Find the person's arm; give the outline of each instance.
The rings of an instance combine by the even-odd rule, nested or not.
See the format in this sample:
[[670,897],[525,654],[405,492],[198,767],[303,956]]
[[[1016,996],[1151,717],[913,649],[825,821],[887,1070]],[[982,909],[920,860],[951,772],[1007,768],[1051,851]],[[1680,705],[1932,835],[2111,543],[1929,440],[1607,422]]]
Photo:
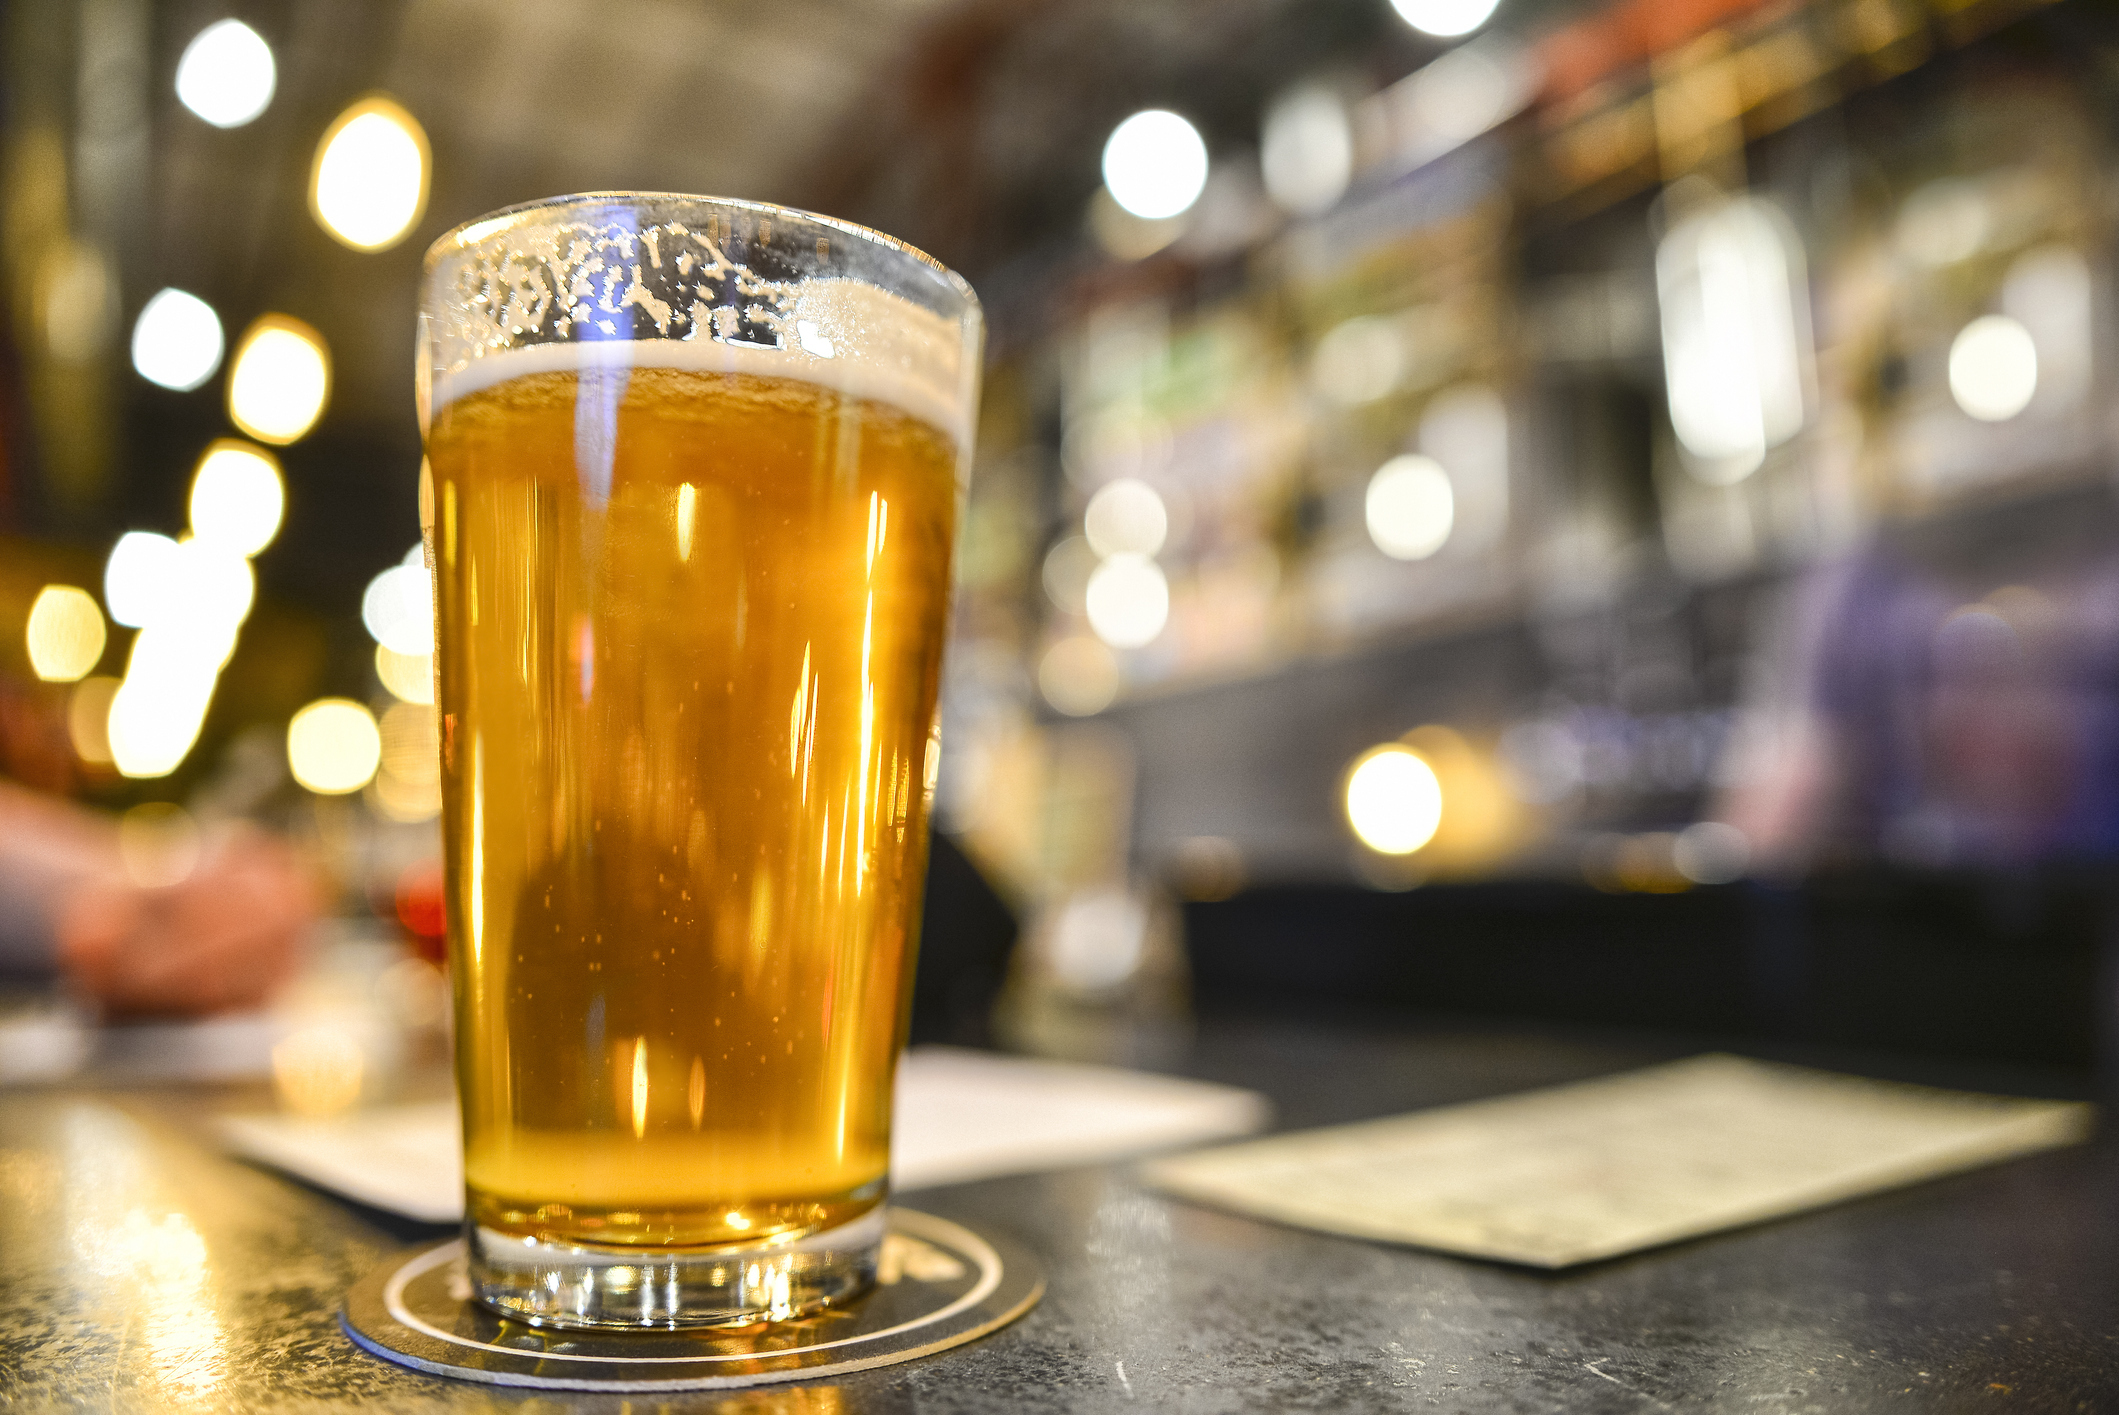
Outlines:
[[127,874],[113,824],[98,815],[0,783],[0,963],[10,971],[59,974],[106,1011],[115,1014],[196,1014],[254,1005],[264,1000],[288,975],[316,911],[316,890],[307,872],[286,845],[246,825],[215,828],[191,873],[179,883],[144,887]]

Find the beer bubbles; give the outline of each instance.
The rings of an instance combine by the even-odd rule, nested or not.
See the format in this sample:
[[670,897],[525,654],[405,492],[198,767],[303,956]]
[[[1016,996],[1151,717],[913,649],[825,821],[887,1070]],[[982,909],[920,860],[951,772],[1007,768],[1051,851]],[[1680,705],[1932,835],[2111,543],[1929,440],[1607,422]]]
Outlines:
[[1209,164],[1206,146],[1197,129],[1184,116],[1156,108],[1134,114],[1115,127],[1103,150],[1102,171],[1107,189],[1119,206],[1136,217],[1152,220],[1174,217],[1190,209],[1205,187]]
[[268,314],[254,322],[238,346],[228,383],[229,416],[241,430],[262,442],[283,446],[305,436],[324,412],[330,388],[329,354],[321,335],[308,324],[284,315]]
[[423,129],[410,113],[389,98],[373,97],[347,108],[327,131],[318,148],[310,188],[311,209],[321,225],[341,243],[360,251],[378,251],[399,242],[422,215],[428,190],[429,149]]
[[223,129],[240,126],[257,118],[269,104],[276,87],[276,68],[271,49],[255,30],[232,17],[207,26],[186,46],[175,72],[175,91],[184,106],[206,122]]
[[181,289],[164,288],[148,300],[135,321],[131,346],[132,361],[137,372],[147,380],[174,391],[189,391],[203,385],[219,367],[224,350],[224,337],[219,319],[209,303]]

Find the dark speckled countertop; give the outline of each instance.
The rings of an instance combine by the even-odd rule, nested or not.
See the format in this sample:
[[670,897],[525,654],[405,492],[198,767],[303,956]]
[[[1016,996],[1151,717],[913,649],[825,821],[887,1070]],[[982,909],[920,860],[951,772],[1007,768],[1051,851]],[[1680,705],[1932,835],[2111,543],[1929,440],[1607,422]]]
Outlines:
[[[2104,1141],[1556,1277],[1287,1230],[1167,1201],[1136,1186],[1122,1165],[987,1182],[914,1195],[917,1206],[1010,1228],[1043,1255],[1052,1283],[1044,1303],[1018,1324],[968,1348],[827,1384],[681,1397],[526,1395],[412,1374],[359,1353],[332,1318],[344,1287],[399,1248],[443,1233],[388,1219],[216,1154],[197,1137],[204,1112],[245,1098],[168,1092],[22,1091],[0,1099],[0,1407],[29,1410],[719,1412],[729,1415],[848,1415],[998,1411],[1741,1411],[2119,1411],[2119,1147]],[[1602,1040],[1509,1030],[1333,1029],[1233,1023],[1207,1027],[1183,1070],[1266,1090],[1287,1126],[1351,1119],[1614,1071],[1690,1050],[1653,1039]],[[2058,1091],[2021,1076],[1898,1070],[1906,1079]]]

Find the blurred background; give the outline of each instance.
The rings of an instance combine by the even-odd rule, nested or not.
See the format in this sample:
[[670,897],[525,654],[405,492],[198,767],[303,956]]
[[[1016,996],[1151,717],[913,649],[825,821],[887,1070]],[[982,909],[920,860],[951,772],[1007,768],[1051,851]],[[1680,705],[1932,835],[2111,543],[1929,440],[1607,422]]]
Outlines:
[[[986,394],[960,548],[918,1036],[1150,1063],[1181,1050],[1193,1015],[1217,1011],[1504,1015],[2092,1067],[2106,1029],[2111,863],[2119,848],[2119,349],[2112,314],[2119,161],[2119,13],[2092,0],[882,0],[870,5],[424,0],[377,3],[6,3],[0,260],[0,768],[18,787],[111,812],[121,866],[144,889],[185,880],[235,820],[281,834],[322,881],[325,945],[249,1037],[315,1107],[347,1102],[344,1030],[304,1028],[302,1007],[382,1010],[413,1036],[441,1025],[438,785],[410,362],[419,254],[448,227],[508,204],[586,188],[707,192],[806,206],[890,231],[968,276],[990,314]],[[0,1050],[23,1073],[79,1065],[37,1002]]]

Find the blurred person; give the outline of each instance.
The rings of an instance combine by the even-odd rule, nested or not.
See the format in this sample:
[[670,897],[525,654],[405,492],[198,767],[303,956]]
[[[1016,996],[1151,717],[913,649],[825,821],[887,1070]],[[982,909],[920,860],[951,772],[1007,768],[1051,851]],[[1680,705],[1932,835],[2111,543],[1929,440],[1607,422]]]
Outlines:
[[289,976],[318,907],[316,886],[287,845],[244,823],[212,827],[199,842],[196,860],[171,883],[143,883],[127,865],[115,821],[61,800],[0,781],[0,974],[59,979],[111,1016],[198,1015],[259,1005]]
[[1719,815],[1747,834],[1756,863],[1779,872],[1863,858],[1930,867],[2008,868],[2119,857],[2119,551],[2109,506],[2096,513],[1969,517],[1955,527],[1878,542],[1845,563],[1816,572],[1798,589],[1789,622],[1754,674],[1744,756]]

